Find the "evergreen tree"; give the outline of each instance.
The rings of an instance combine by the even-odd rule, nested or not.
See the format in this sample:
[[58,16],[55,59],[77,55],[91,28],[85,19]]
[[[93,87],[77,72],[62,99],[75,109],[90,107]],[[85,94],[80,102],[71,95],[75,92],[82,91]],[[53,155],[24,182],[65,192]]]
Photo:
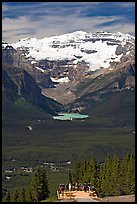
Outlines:
[[123,158],[120,163],[119,178],[119,189],[120,195],[126,195],[126,181],[125,180],[126,172],[127,168],[126,170],[127,166],[127,163],[125,158]]
[[101,174],[102,172],[101,189],[101,193],[106,196],[110,195],[110,187],[111,171],[112,159],[110,155],[107,155],[107,156],[104,163],[102,167],[102,171]]
[[70,169],[69,170],[69,176],[68,174],[69,178],[69,183],[73,184],[71,183],[73,183],[72,179],[72,175]]
[[77,163],[75,168],[73,171],[73,181],[75,182],[82,183],[89,182],[90,184],[95,186],[100,197],[114,195],[121,195],[134,194],[135,192],[135,156],[132,154],[127,154],[124,159],[120,159],[118,155],[111,156],[109,155],[106,156],[104,163],[98,164],[94,155],[89,161],[83,160],[85,161],[81,162]]
[[33,202],[33,199],[32,194],[30,189],[29,188],[26,192],[26,202]]
[[104,192],[102,188],[102,185],[104,177],[104,165],[102,162],[100,165],[99,171],[99,175],[97,183],[97,187],[96,185],[97,189],[97,191],[100,197],[103,197],[104,196]]
[[83,163],[82,171],[83,173],[82,172],[83,176],[83,183],[87,182],[87,173],[88,165],[86,160],[84,160]]
[[43,167],[39,167],[35,172],[33,177],[32,178],[31,185],[30,187],[33,201],[36,202],[43,200],[45,200],[48,196],[49,198],[49,191],[47,178],[45,169]]
[[13,202],[18,202],[19,200],[19,192],[16,190],[13,196]]
[[88,182],[89,182],[92,184],[90,185],[97,186],[97,184],[99,177],[99,165],[94,155],[93,156],[91,160],[90,159],[88,170],[89,168],[88,172],[87,176],[88,174]]
[[79,182],[80,182],[80,162],[78,162],[78,164],[77,162],[73,171],[72,178],[74,183]]
[[6,195],[5,202],[11,202],[11,196],[9,191],[7,191]]
[[109,190],[110,188],[109,194],[112,195],[120,195],[120,185],[119,187],[120,181],[120,160],[118,156],[119,155],[114,155],[112,159],[111,168],[110,167],[111,173],[110,181]]
[[125,165],[126,165],[125,180],[125,188],[126,194],[133,194],[135,191],[135,160],[133,154],[128,154],[125,160],[126,160]]
[[26,202],[26,196],[25,189],[23,187],[22,190],[20,192],[19,198],[20,202]]

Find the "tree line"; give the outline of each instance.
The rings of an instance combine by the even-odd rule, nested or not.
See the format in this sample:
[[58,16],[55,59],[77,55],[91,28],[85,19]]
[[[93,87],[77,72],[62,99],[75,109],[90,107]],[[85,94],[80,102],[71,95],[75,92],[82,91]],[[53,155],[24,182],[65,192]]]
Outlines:
[[97,161],[94,155],[89,161],[85,160],[76,164],[74,168],[70,173],[69,171],[69,182],[74,183],[89,183],[96,188],[99,197],[110,196],[115,196],[133,194],[135,193],[135,157],[132,153],[128,153],[122,160],[118,155],[107,155],[104,162],[102,163],[97,162]]
[[48,182],[45,168],[41,167],[38,167],[34,173],[31,180],[29,187],[25,188],[23,188],[16,190],[12,193],[8,191],[7,191],[6,195],[3,200],[3,202],[38,202],[42,200],[46,200],[49,196],[49,186]]

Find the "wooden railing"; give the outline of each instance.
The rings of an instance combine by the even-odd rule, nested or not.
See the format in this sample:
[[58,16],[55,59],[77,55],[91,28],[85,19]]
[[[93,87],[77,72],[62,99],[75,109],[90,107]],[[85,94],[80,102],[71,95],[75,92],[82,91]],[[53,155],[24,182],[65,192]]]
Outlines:
[[57,191],[57,196],[58,200],[60,200],[64,199],[69,198],[71,199],[75,197],[75,193],[70,191],[62,191],[60,194],[59,191]]

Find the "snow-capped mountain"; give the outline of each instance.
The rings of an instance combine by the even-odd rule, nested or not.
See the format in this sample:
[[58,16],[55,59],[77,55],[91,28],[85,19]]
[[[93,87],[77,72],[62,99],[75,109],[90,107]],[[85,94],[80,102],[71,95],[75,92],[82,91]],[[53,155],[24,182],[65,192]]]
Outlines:
[[2,40],[2,49],[4,49],[8,44],[8,43]]
[[[30,38],[23,38],[18,42],[11,45],[16,49],[20,50],[20,52],[28,58],[32,59],[31,63],[36,63],[36,61],[45,59],[49,61],[62,61],[66,60],[71,62],[76,67],[78,63],[84,63],[88,66],[90,71],[94,71],[101,68],[105,68],[109,67],[111,62],[119,62],[121,57],[124,55],[128,55],[133,48],[135,39],[134,37],[128,34],[123,34],[119,32],[117,33],[99,32],[93,33],[89,33],[82,31],[77,31],[75,32],[66,34],[58,36],[46,37],[42,39]],[[66,65],[70,66],[71,65],[67,63]]]
[[[135,37],[128,34],[124,34],[119,32],[115,33],[105,32],[88,33],[83,31],[76,31],[76,32],[64,34],[58,36],[46,37],[42,39],[30,38],[22,38],[19,42],[11,44],[7,46],[5,42],[3,42],[3,49],[10,49],[10,45],[17,50],[25,63],[21,64],[31,75],[36,81],[42,90],[42,94],[52,98],[61,103],[66,104],[73,101],[77,98],[82,96],[83,94],[92,92],[103,88],[103,92],[108,90],[117,91],[127,89],[134,88],[135,50]],[[124,82],[119,82],[114,78],[124,72],[128,73],[124,79]],[[123,84],[121,90],[121,84],[119,87],[119,83]],[[103,78],[104,75],[108,81]],[[110,87],[106,89],[107,84]]]

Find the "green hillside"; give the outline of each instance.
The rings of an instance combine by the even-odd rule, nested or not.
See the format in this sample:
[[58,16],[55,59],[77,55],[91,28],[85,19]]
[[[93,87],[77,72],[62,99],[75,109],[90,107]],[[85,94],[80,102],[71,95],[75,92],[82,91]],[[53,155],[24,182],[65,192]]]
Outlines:
[[17,123],[22,123],[23,121],[26,122],[30,120],[34,120],[38,118],[42,119],[47,118],[51,118],[51,115],[50,115],[45,111],[41,108],[38,107],[24,99],[22,98],[24,97],[18,97],[14,102],[9,100],[5,97],[3,95],[2,100],[2,116],[3,122],[6,121]]
[[71,110],[72,110],[76,107],[84,107],[84,110],[81,112],[84,113],[88,114],[92,117],[89,118],[96,127],[108,127],[106,126],[113,127],[135,127],[135,91],[128,90],[124,90],[122,91],[110,92],[104,93],[96,92],[83,95],[82,97],[78,99],[73,103],[68,105],[67,108]]

